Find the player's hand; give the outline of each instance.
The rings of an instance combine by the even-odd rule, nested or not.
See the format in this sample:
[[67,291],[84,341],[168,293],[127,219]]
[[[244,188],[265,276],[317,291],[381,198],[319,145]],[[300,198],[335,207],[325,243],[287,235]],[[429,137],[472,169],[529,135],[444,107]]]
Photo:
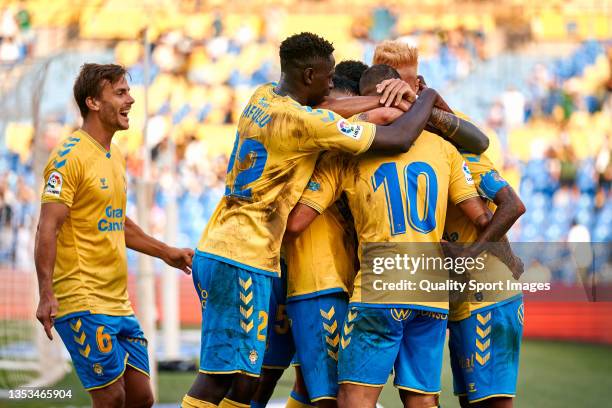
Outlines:
[[167,264],[171,266],[181,270],[185,273],[189,275],[191,273],[192,261],[194,254],[194,250],[190,248],[181,248],[169,247],[163,259]]
[[40,322],[43,326],[46,334],[49,339],[53,340],[52,330],[55,320],[59,306],[58,302],[53,293],[42,293],[41,295],[36,313],[36,317]]
[[386,107],[395,106],[397,107],[404,98],[409,102],[413,103],[416,99],[416,94],[409,84],[399,79],[387,79],[377,85],[377,91],[381,96],[380,103]]
[[417,79],[418,89],[417,94],[420,94],[423,90],[427,88],[427,85],[425,80],[423,76],[421,75],[417,75]]

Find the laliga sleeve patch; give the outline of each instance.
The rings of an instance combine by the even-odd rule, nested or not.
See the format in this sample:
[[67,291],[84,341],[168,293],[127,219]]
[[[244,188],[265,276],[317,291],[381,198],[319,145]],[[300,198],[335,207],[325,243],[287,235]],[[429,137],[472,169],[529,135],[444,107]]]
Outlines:
[[496,195],[500,190],[508,185],[507,181],[502,178],[497,171],[491,170],[481,176],[480,181],[478,186],[478,190],[480,195],[492,201],[494,200]]
[[363,132],[363,126],[358,124],[353,124],[348,121],[344,119],[342,119],[337,122],[337,127],[340,132],[344,135],[352,138],[356,140],[359,140]]
[[48,195],[56,197],[60,197],[63,181],[62,175],[58,172],[54,171],[50,174],[45,187],[45,195]]
[[465,161],[464,160],[462,167],[462,168],[466,182],[467,184],[471,185],[475,184],[474,183],[473,177],[470,170]]

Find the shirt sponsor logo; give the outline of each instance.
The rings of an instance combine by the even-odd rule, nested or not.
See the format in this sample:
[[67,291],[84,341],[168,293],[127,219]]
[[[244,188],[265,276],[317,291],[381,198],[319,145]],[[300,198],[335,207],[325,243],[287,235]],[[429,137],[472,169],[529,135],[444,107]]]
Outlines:
[[62,175],[58,172],[54,171],[50,175],[47,181],[45,189],[45,194],[57,197],[60,197],[63,181]]
[[104,214],[106,218],[103,218],[98,221],[97,227],[100,232],[119,231],[124,231],[124,225],[123,217],[124,213],[122,208],[115,209],[111,206],[107,206],[105,210]]
[[465,179],[467,183],[467,184],[472,185],[474,184],[473,176],[472,175],[469,168],[464,160],[462,167]]
[[363,132],[363,126],[356,124],[351,124],[348,120],[342,119],[337,122],[337,127],[339,131],[343,134],[356,140],[359,140]]

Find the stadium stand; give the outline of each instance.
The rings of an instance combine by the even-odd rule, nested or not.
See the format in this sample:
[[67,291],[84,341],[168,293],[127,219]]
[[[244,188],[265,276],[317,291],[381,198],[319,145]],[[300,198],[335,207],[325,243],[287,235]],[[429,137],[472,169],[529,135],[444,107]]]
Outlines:
[[[179,185],[179,246],[194,246],[223,191],[224,175],[239,113],[256,85],[278,78],[277,45],[287,34],[310,29],[335,42],[337,61],[351,57],[370,62],[376,41],[387,37],[399,38],[419,46],[421,57],[420,69],[430,85],[440,90],[454,107],[469,114],[490,133],[497,164],[520,194],[529,211],[512,231],[512,241],[565,241],[574,225],[585,225],[593,241],[608,242],[612,239],[611,163],[612,121],[612,31],[610,10],[597,1],[546,1],[538,5],[522,0],[507,1],[509,11],[496,9],[494,1],[447,8],[442,0],[419,1],[418,12],[406,7],[375,8],[377,0],[296,3],[292,0],[260,2],[266,14],[232,1],[201,2],[197,1],[161,2],[120,0],[72,1],[65,0],[20,2],[0,0],[0,78],[12,78],[2,83],[2,105],[19,86],[18,79],[33,76],[35,64],[54,59],[59,48],[80,51],[94,49],[129,68],[133,96],[137,102],[131,111],[131,129],[115,138],[128,156],[128,174],[133,178],[141,176],[144,104],[143,30],[148,24],[152,61],[148,108],[149,120],[149,147],[153,155],[153,180],[158,182],[150,218],[153,234],[162,235],[165,227],[164,209],[171,185]],[[35,132],[31,118],[0,118],[0,261],[19,270],[26,266],[31,255],[32,225],[38,213],[38,178],[32,162],[32,138]],[[49,94],[42,126],[43,143],[47,150],[79,123],[75,107],[56,102],[70,100],[70,86],[64,84]],[[128,213],[136,212],[134,189],[130,188]],[[67,63],[65,72],[77,72],[78,62]],[[176,159],[176,180],[169,174]],[[563,269],[550,273],[563,280]],[[545,45],[563,39],[559,45]],[[444,18],[437,17],[443,7]]]

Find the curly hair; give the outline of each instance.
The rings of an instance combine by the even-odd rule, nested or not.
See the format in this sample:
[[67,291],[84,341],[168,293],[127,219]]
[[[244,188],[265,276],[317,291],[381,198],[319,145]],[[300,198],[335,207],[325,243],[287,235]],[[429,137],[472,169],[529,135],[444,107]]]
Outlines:
[[318,35],[308,32],[301,32],[303,33],[293,35],[287,38],[281,43],[279,53],[282,72],[291,67],[298,68],[305,67],[316,59],[326,59],[333,53],[334,49],[333,44]]
[[105,81],[109,81],[112,84],[114,84],[127,74],[127,70],[122,66],[115,64],[103,64],[87,63],[82,66],[79,74],[75,81],[73,88],[73,92],[75,100],[79,108],[82,117],[85,119],[89,111],[86,102],[87,97],[99,97],[102,91]]
[[342,76],[358,84],[361,77],[364,71],[368,69],[368,65],[367,65],[360,61],[352,60],[346,60],[337,64],[335,68],[335,75]]
[[359,83],[352,80],[344,76],[340,75],[334,74],[333,79],[332,77],[334,88],[338,90],[343,91],[352,95],[359,95]]

